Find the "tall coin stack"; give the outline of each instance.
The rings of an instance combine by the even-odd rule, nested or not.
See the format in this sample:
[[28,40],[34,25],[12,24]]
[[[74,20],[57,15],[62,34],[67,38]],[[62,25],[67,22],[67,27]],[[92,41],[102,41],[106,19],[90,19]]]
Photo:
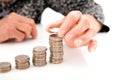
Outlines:
[[15,57],[16,69],[26,69],[30,67],[30,63],[29,60],[30,60],[29,56],[25,55],[19,55]]
[[51,34],[49,37],[50,53],[51,53],[50,56],[50,63],[57,64],[62,63],[63,59],[64,52],[63,51],[63,47],[62,38],[58,37],[58,34]]
[[43,46],[36,46],[38,47],[34,47],[33,50],[33,65],[35,66],[42,67],[40,66],[45,66],[47,64],[46,59],[46,54],[47,48]]

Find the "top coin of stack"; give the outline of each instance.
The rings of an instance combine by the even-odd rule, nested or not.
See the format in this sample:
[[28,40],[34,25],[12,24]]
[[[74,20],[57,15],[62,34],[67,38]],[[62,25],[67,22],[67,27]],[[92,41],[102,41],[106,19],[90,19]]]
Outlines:
[[15,57],[16,69],[26,69],[30,67],[30,63],[29,60],[30,60],[29,56],[25,55],[19,55]]
[[33,65],[36,66],[40,66],[38,67],[43,66],[47,64],[46,59],[46,54],[47,48],[43,46],[36,46],[38,47],[34,47],[33,50]]
[[11,64],[8,62],[0,62],[0,72],[3,73],[7,72],[11,70]]
[[62,63],[63,59],[64,52],[63,51],[63,47],[62,38],[57,36],[59,35],[57,34],[51,34],[49,37],[50,53],[51,51],[50,59],[50,63],[57,64]]

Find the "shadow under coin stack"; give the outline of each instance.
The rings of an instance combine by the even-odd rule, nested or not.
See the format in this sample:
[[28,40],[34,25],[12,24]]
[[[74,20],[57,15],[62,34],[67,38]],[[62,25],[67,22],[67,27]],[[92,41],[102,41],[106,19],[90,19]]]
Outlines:
[[47,48],[43,46],[36,46],[38,47],[34,47],[33,50],[33,65],[35,66],[42,67],[40,66],[45,66],[47,64],[46,59],[46,54]]
[[16,69],[26,69],[30,67],[30,63],[29,60],[30,60],[29,56],[25,55],[19,55],[15,57]]
[[0,62],[0,73],[4,73],[10,71],[11,69],[11,64],[8,62]]
[[63,51],[63,47],[62,38],[58,37],[58,34],[51,34],[49,37],[50,51],[51,55],[50,53],[50,63],[57,64],[62,63],[63,59],[64,52]]

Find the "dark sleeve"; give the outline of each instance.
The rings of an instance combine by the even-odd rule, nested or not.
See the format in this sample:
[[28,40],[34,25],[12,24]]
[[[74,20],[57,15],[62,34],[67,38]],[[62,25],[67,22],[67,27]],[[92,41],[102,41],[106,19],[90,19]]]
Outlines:
[[105,21],[103,11],[100,5],[94,2],[94,0],[49,0],[45,3],[47,3],[47,6],[55,10],[56,11],[57,11],[63,14],[63,15],[67,15],[68,13],[69,12],[73,10],[79,10],[84,14],[89,14],[94,16],[99,22],[103,24],[102,29],[101,28],[100,32],[108,32],[109,31],[109,27],[105,25],[104,24],[104,19]]
[[99,22],[103,24],[103,25],[100,31],[98,32],[108,32],[109,31],[109,27],[106,25],[104,23],[105,18],[103,12],[102,7],[98,4],[93,1],[94,0],[89,0],[88,4],[84,5],[85,7],[82,12],[84,14],[90,14],[94,16]]
[[19,14],[27,17],[35,20],[36,23],[40,23],[41,19],[41,15],[43,11],[45,8],[44,0],[18,0],[17,2],[11,5],[8,9],[10,9],[10,12],[15,12]]

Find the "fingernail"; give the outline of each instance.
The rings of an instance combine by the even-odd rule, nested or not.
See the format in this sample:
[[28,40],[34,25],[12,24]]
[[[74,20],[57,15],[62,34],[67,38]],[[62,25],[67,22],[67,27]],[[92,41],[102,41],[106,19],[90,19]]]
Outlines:
[[80,40],[76,40],[75,39],[74,44],[76,47],[80,47],[81,43],[82,45],[82,40],[78,39]]
[[58,32],[59,37],[63,37],[65,33],[65,31],[64,30],[60,30],[59,34]]
[[90,50],[90,52],[94,52],[95,51],[97,46],[95,44]]

